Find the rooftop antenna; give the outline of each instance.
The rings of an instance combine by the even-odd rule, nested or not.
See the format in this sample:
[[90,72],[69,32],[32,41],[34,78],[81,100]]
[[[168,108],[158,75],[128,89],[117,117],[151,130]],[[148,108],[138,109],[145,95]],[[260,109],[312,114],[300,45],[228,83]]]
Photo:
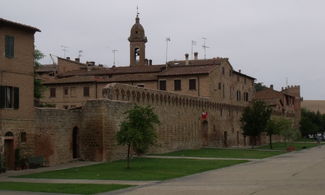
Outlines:
[[64,54],[64,58],[66,58],[66,54],[68,50],[67,49],[68,47],[64,45],[61,45],[62,50]]
[[57,64],[56,63],[52,55],[53,54],[49,54],[50,57],[53,64]]
[[170,37],[167,37],[166,40],[166,64],[168,60],[168,44],[171,40]]
[[202,36],[203,42],[202,48],[204,49],[204,59],[206,59],[206,49],[209,48],[206,44],[206,42],[207,38],[203,37]]
[[192,59],[194,59],[193,52],[193,48],[196,44],[196,41],[192,40],[191,43],[191,53]]
[[288,86],[288,77],[286,77],[286,86]]
[[113,54],[113,66],[117,65],[116,64],[115,58],[116,52],[119,50],[115,49],[114,49],[112,50]]
[[78,53],[78,58],[80,59],[82,55],[83,51],[84,50],[79,50]]

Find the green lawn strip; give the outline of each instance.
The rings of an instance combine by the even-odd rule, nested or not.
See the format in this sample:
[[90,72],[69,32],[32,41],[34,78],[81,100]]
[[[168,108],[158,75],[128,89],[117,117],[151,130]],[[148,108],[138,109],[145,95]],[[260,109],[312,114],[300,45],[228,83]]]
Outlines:
[[201,148],[203,149],[191,150],[185,150],[168,153],[162,154],[159,155],[166,156],[176,156],[197,157],[202,157],[221,158],[234,158],[255,159],[260,159],[277,155],[284,153],[285,152],[279,151],[260,151],[252,149],[231,149]]
[[0,190],[21,191],[39,192],[58,193],[80,194],[92,194],[110,191],[116,190],[124,188],[131,187],[131,185],[110,184],[104,185],[106,184],[73,184],[51,183],[36,183],[16,182],[0,182]]
[[[276,150],[286,150],[287,148],[287,147],[291,146],[295,147],[296,150],[300,150],[317,146],[319,145],[316,143],[311,143],[307,142],[303,143],[299,142],[294,142],[288,143],[278,142],[276,143],[271,144],[273,145],[273,149]],[[270,149],[269,145],[266,145],[257,147],[255,148],[259,149]]]
[[181,159],[158,159],[140,158],[136,158],[131,161],[131,168],[126,170],[126,164],[125,160],[117,161],[114,162],[88,166],[54,171],[45,172],[33,174],[17,176],[21,178],[46,178],[69,179],[90,179],[113,180],[138,180],[142,181],[155,180],[164,180],[188,175],[229,166],[241,163],[248,162],[243,160],[203,160]]

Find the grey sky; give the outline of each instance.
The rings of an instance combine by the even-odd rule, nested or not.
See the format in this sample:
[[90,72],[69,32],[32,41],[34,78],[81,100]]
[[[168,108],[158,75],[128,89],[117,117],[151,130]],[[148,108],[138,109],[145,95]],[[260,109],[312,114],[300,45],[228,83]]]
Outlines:
[[[208,46],[207,57],[229,57],[231,63],[236,70],[241,69],[243,73],[250,75],[267,85],[274,84],[277,90],[286,84],[286,77],[290,85],[301,85],[303,99],[325,99],[325,91],[322,86],[325,82],[325,65],[325,1],[321,0],[165,0],[158,1],[148,0],[65,0],[30,0],[26,1],[18,0],[0,0],[0,17],[31,25],[40,28],[42,32],[36,34],[35,41],[36,47],[46,54],[50,53],[63,57],[62,45],[68,46],[67,56],[74,58],[78,56],[78,50],[83,50],[82,61],[92,61],[110,66],[113,62],[113,49],[119,49],[116,55],[117,65],[129,65],[129,44],[127,40],[136,15],[136,6],[139,5],[140,15],[140,21],[145,29],[148,40],[146,51],[146,57],[153,60],[153,64],[160,64],[165,62],[166,37],[170,37],[169,50],[169,60],[178,59],[184,59],[184,53],[190,53],[192,40],[198,42],[193,51],[199,51],[199,57],[203,58],[202,37],[206,37]],[[44,63],[51,63],[50,58],[45,58]]]

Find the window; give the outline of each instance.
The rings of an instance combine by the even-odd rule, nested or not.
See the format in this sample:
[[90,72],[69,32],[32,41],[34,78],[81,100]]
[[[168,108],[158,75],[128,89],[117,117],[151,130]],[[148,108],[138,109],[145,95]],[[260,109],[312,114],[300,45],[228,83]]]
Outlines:
[[248,102],[249,101],[249,97],[248,92],[244,92],[244,101]]
[[222,67],[222,72],[223,76],[225,73],[225,69],[226,68]]
[[189,79],[189,90],[196,90],[196,79]]
[[175,91],[180,90],[181,90],[181,80],[174,80],[174,89]]
[[18,109],[19,107],[19,88],[15,87],[5,86],[0,86],[0,108],[11,108]]
[[143,89],[144,85],[145,84],[138,84],[137,87],[142,87]]
[[20,136],[20,139],[21,143],[25,143],[27,139],[26,136],[27,138],[26,133],[27,132],[22,132]]
[[222,88],[223,98],[225,98],[225,87],[223,83]]
[[63,92],[64,96],[68,96],[69,94],[69,88],[68,87],[64,87],[63,90]]
[[56,97],[56,88],[50,88],[50,97]]
[[166,80],[160,80],[159,83],[159,90],[166,90]]
[[241,99],[241,93],[238,89],[236,95],[237,93],[237,101],[240,101]]
[[222,86],[220,82],[218,84],[218,88],[220,91],[222,87],[220,86]]
[[90,93],[89,94],[90,90],[89,92],[89,87],[84,87],[83,90],[83,96],[85,97],[89,97]]
[[244,84],[246,84],[246,78],[244,78]]
[[14,37],[12,36],[7,36],[9,35],[5,36],[5,57],[9,58],[13,58],[14,56]]
[[68,105],[64,105],[63,107],[64,109],[68,109],[70,107]]

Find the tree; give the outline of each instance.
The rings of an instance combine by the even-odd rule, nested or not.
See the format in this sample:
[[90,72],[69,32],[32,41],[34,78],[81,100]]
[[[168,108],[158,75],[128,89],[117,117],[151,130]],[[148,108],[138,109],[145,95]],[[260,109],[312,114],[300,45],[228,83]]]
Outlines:
[[246,136],[251,136],[253,139],[252,147],[256,146],[256,137],[257,137],[266,129],[267,123],[270,118],[272,111],[272,109],[263,102],[261,101],[254,101],[251,106],[247,107],[246,107],[240,120],[242,125],[243,133]]
[[259,83],[254,83],[254,87],[256,92],[259,91],[263,90],[264,89],[269,88],[265,86],[262,82],[257,82]]
[[127,168],[131,167],[130,166],[130,160],[131,148],[138,154],[142,154],[146,152],[149,148],[149,147],[155,143],[157,138],[155,130],[154,125],[160,123],[158,116],[154,113],[153,108],[149,106],[144,106],[146,107],[135,105],[134,107],[126,112],[127,116],[125,120],[121,123],[120,130],[117,134],[117,140],[119,145],[127,145]]
[[292,123],[290,120],[283,118],[273,118],[275,119],[270,119],[267,124],[266,131],[266,132],[269,137],[269,141],[270,149],[272,149],[272,135],[278,134],[282,135],[285,139],[285,141],[288,139],[294,138],[295,135],[294,134],[292,131]]
[[279,132],[282,137],[284,138],[285,142],[286,145],[287,143],[287,141],[295,139],[298,137],[298,131],[292,127],[292,121],[288,119],[281,119],[279,122],[279,124],[281,128],[280,127],[280,132]]
[[[43,86],[40,79],[37,78],[35,74],[34,75],[34,98],[39,99],[41,98]],[[34,62],[35,60],[34,66],[34,70],[38,69],[41,65],[39,61],[40,60],[46,56],[41,52],[42,51],[36,49],[34,52]]]

